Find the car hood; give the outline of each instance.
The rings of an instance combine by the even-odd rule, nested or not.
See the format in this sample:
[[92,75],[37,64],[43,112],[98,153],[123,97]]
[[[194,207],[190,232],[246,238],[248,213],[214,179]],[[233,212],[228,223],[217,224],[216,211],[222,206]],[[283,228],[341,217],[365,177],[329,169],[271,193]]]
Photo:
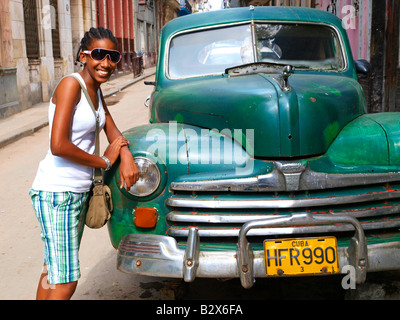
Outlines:
[[278,75],[260,73],[248,75],[229,77],[227,75],[199,80],[187,79],[181,82],[175,81],[173,85],[165,87],[154,93],[155,102],[153,114],[157,122],[175,121],[215,130],[225,133],[229,128],[236,139],[238,133],[242,133],[242,137],[246,137],[246,149],[257,157],[302,157],[323,154],[344,126],[352,120],[364,113],[364,97],[361,87],[354,79],[335,74],[295,74],[289,77],[290,92],[283,91],[275,79]]

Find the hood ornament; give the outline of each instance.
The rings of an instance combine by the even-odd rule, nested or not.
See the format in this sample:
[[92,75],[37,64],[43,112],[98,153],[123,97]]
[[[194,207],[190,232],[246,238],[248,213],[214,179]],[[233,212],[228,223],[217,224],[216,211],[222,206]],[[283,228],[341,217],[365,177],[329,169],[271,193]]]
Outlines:
[[282,73],[282,74],[277,77],[273,77],[273,78],[279,85],[282,91],[287,92],[291,91],[291,88],[289,84],[289,77],[293,74],[295,69],[294,67],[290,65],[287,65],[283,68]]

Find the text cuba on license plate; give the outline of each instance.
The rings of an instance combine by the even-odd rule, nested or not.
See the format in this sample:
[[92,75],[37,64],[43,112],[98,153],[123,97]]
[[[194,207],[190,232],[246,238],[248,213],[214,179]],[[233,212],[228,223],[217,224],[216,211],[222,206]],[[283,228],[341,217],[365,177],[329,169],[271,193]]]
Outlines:
[[322,237],[318,238],[304,238],[273,240],[264,240],[264,247],[266,272],[266,276],[304,275],[317,274],[332,274],[339,273],[337,249],[337,242],[335,237]]

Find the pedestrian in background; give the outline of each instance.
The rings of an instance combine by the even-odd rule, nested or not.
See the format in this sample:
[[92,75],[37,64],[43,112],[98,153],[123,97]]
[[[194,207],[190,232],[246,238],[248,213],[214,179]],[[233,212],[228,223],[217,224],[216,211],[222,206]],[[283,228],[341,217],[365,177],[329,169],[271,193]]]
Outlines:
[[101,27],[90,29],[82,39],[77,58],[84,66],[82,71],[76,74],[85,85],[97,113],[100,129],[104,130],[110,144],[101,157],[94,155],[95,141],[96,119],[77,79],[66,76],[58,85],[50,101],[49,112],[50,147],[45,159],[41,161],[30,192],[31,199],[41,228],[41,235],[44,242],[44,266],[39,282],[36,299],[70,299],[75,291],[80,274],[78,252],[84,225],[85,211],[87,207],[89,194],[92,184],[94,168],[102,168],[106,170],[120,157],[120,165],[121,189],[125,185],[128,190],[138,179],[138,171],[132,155],[128,148],[128,141],[117,128],[106,106],[100,85],[109,79],[121,57],[121,53],[117,51],[117,40],[110,30]]

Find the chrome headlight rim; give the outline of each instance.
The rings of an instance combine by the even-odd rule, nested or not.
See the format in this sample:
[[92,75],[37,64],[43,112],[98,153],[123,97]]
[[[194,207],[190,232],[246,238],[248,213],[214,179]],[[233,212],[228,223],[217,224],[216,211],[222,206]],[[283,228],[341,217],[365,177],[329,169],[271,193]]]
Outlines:
[[[132,193],[125,188],[119,189],[126,197],[132,200],[137,201],[147,201],[151,200],[155,198],[161,194],[165,188],[167,180],[168,180],[167,167],[163,160],[159,156],[143,151],[141,152],[139,151],[132,153],[134,159],[143,158],[150,161],[154,163],[158,170],[160,179],[159,178],[159,183],[158,187],[153,192],[146,195],[136,195]],[[114,176],[117,178],[118,175]]]
[[[135,185],[131,187],[128,191],[131,194],[136,197],[142,198],[147,197],[151,195],[156,192],[160,185],[161,181],[161,172],[156,162],[151,159],[147,157],[141,156],[136,156],[138,157],[134,157],[135,162],[139,169],[139,172],[141,166],[139,162],[142,161],[149,163],[154,169],[155,167],[157,177],[153,187],[151,187],[148,191],[140,193],[140,192],[135,193]],[[142,175],[142,172],[140,172],[140,175]]]

